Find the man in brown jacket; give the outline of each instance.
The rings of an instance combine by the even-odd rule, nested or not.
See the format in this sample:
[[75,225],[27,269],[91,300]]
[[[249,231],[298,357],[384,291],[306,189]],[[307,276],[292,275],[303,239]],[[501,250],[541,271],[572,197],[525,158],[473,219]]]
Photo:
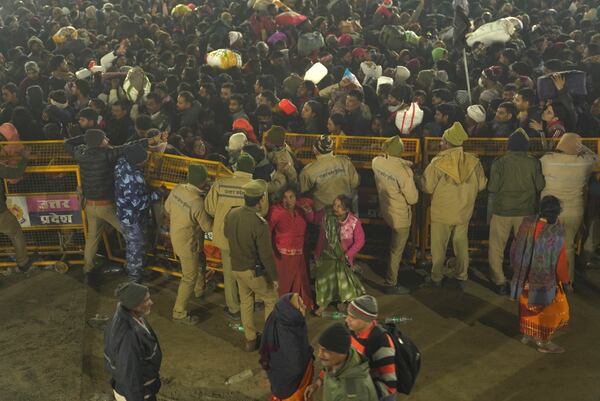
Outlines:
[[[468,278],[469,257],[468,252],[468,228],[478,193],[486,188],[487,180],[482,166],[478,158],[474,155],[464,152],[462,144],[469,137],[460,123],[455,123],[444,132],[441,143],[441,151],[429,164],[420,180],[420,187],[426,193],[432,194],[431,209],[431,245],[432,263],[431,282],[435,287],[440,287],[445,273],[458,280],[459,287],[464,290],[464,283]],[[453,235],[453,247],[456,260],[455,272],[443,272],[448,242]]]
[[383,218],[390,227],[392,231],[390,246],[389,264],[385,281],[384,292],[388,294],[405,295],[410,293],[409,289],[397,284],[397,275],[406,243],[409,236],[412,216],[411,206],[418,202],[418,191],[414,182],[411,162],[400,158],[405,149],[400,136],[395,136],[386,140],[383,144],[382,149],[386,156],[376,156],[372,162],[372,167],[378,192],[378,196],[380,211]]
[[322,135],[313,147],[313,150],[316,156],[316,160],[308,164],[301,172],[299,177],[301,189],[301,192],[311,192],[315,205],[315,210],[318,211],[324,207],[332,204],[335,198],[341,194],[354,198],[360,182],[360,178],[354,166],[349,158],[345,156],[334,155],[333,150],[333,144],[330,136]]
[[170,236],[174,251],[180,260],[183,277],[181,279],[172,315],[174,322],[195,325],[198,321],[198,317],[190,315],[187,310],[187,303],[193,292],[198,297],[202,295],[204,288],[206,261],[203,253],[204,245],[204,233],[212,231],[212,219],[205,210],[204,201],[205,194],[202,190],[208,180],[208,171],[203,165],[191,164],[188,171],[188,183],[178,184],[171,192],[165,202],[165,211],[170,215]]
[[265,305],[264,313],[267,320],[277,300],[277,275],[269,227],[268,223],[263,217],[264,212],[262,199],[267,197],[267,183],[261,179],[248,182],[242,186],[244,205],[233,209],[226,215],[224,223],[224,233],[229,243],[233,275],[237,283],[239,290],[241,309],[241,317],[246,340],[245,351],[250,352],[255,351],[257,347],[257,334],[254,322],[254,295],[263,300]]
[[225,314],[230,318],[236,320],[240,319],[239,311],[240,305],[238,291],[235,280],[232,275],[231,257],[229,243],[224,233],[224,225],[225,217],[233,207],[244,206],[244,195],[241,187],[252,180],[252,175],[255,165],[254,161],[251,156],[246,153],[241,153],[237,161],[237,169],[231,177],[220,177],[216,179],[209,191],[205,200],[205,209],[208,214],[213,217],[213,244],[220,249],[222,262],[224,281],[224,286],[226,305]]

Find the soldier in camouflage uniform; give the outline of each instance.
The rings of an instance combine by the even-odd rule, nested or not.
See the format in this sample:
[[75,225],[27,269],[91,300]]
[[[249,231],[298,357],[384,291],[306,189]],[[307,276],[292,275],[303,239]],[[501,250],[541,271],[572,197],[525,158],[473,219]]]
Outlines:
[[120,222],[126,246],[127,271],[129,278],[139,283],[142,279],[142,273],[146,262],[147,224],[151,203],[160,200],[159,193],[150,191],[143,174],[143,166],[147,157],[146,151],[140,144],[126,148],[124,157],[119,159],[115,167],[115,191],[117,215]]

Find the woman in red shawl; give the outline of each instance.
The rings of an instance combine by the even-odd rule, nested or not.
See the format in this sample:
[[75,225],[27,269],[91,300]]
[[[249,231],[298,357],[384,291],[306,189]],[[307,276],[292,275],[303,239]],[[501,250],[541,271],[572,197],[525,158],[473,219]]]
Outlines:
[[511,263],[514,273],[511,284],[511,297],[519,301],[520,332],[523,336],[522,340],[524,344],[534,343],[538,351],[544,353],[563,353],[564,349],[550,341],[553,333],[569,324],[569,306],[562,286],[568,284],[569,280],[565,241],[565,229],[558,219],[561,209],[560,201],[555,196],[545,196],[540,203],[540,212],[538,216],[524,218],[511,248]]
[[312,310],[314,306],[304,251],[305,238],[307,222],[312,221],[314,214],[306,199],[297,200],[297,189],[291,185],[283,189],[282,196],[282,202],[273,206],[270,210],[268,218],[273,240],[275,258],[278,276],[278,291],[280,296],[286,293],[298,293],[302,299],[308,310]]

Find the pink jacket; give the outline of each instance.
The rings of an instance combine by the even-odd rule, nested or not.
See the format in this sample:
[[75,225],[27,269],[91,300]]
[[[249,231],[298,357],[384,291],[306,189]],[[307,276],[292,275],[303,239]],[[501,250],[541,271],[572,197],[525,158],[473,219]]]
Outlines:
[[[351,213],[348,213],[347,217],[344,221],[340,223],[340,241],[349,263],[352,267],[354,257],[362,248],[365,243],[365,235],[360,221],[356,216]],[[323,209],[316,213],[316,221],[321,221],[321,227],[319,236],[315,250],[315,259],[319,259],[320,255],[327,244],[323,222],[324,215],[325,210]]]

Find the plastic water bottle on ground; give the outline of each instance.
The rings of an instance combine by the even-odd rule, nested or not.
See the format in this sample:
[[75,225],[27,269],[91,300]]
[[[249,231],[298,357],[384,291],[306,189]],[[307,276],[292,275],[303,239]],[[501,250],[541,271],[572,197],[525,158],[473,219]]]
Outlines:
[[399,323],[403,323],[414,320],[411,318],[413,317],[405,316],[392,316],[394,317],[389,317],[385,319],[384,318],[384,323],[389,324],[387,323],[392,323],[396,324]]
[[235,331],[242,332],[244,332],[244,328],[242,324],[241,323],[237,323],[232,322],[228,323],[228,326]]
[[241,372],[226,379],[225,384],[227,385],[231,385],[235,383],[243,381],[250,378],[250,377],[254,376],[254,370],[252,369],[246,369]]
[[338,311],[324,311],[321,316],[322,318],[332,320],[341,320],[345,319],[346,315],[345,314]]

